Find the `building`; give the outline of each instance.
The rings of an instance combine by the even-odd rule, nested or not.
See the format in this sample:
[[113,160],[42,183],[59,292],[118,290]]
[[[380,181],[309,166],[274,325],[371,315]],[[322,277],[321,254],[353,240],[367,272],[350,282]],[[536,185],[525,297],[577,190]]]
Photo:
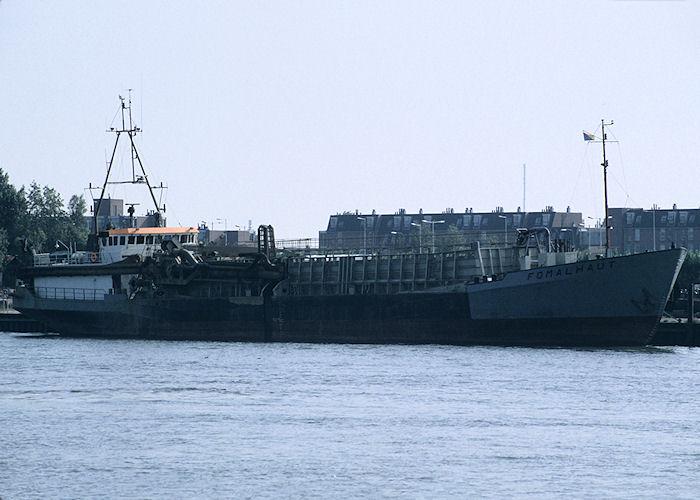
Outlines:
[[693,251],[700,249],[700,239],[695,240],[700,233],[700,209],[680,209],[674,204],[672,209],[663,209],[655,206],[651,209],[633,208],[609,208],[611,231],[611,247],[618,253],[624,254],[667,249],[681,246]]
[[247,230],[217,230],[209,229],[206,224],[201,224],[198,228],[199,232],[198,243],[202,245],[224,246],[233,247],[241,246],[252,247],[255,245],[254,234]]
[[546,227],[550,232],[552,240],[561,240],[575,248],[579,239],[579,230],[583,227],[582,214],[569,211],[556,213],[551,206],[540,212],[505,212],[500,206],[491,212],[475,212],[468,208],[462,213],[455,213],[452,208],[440,213],[419,213],[408,214],[403,208],[394,214],[362,214],[356,211],[331,216],[326,230],[319,232],[319,248],[323,250],[335,250],[369,248],[388,248],[417,247],[434,251],[475,242],[494,245],[513,244],[516,240],[518,228]]

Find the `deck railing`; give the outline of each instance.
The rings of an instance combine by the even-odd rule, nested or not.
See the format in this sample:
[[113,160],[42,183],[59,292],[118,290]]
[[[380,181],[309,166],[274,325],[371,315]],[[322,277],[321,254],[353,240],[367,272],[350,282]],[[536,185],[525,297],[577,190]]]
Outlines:
[[84,264],[94,264],[101,263],[100,254],[96,252],[85,252],[82,251],[69,254],[65,253],[43,253],[34,255],[33,262],[34,266],[54,266],[61,265]]

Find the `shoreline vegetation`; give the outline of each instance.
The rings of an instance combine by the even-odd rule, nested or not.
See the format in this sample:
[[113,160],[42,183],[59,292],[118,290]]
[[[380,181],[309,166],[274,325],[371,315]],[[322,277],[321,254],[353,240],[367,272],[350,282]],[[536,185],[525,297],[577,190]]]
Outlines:
[[86,219],[87,205],[83,195],[72,195],[67,204],[56,190],[48,186],[41,186],[35,180],[27,189],[24,185],[18,189],[10,183],[9,175],[0,168],[0,272],[14,256],[21,254],[26,241],[31,242],[36,252],[50,252],[60,248],[71,246],[79,250],[85,249],[87,243],[88,231]]

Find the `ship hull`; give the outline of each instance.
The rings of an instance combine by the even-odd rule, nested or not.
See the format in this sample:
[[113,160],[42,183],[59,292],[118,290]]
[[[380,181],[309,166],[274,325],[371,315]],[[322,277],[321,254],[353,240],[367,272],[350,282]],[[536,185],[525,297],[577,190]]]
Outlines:
[[492,345],[525,346],[642,346],[650,341],[685,255],[684,249],[665,251],[509,273],[503,280],[418,292],[369,295],[270,296],[207,299],[183,296],[127,298],[123,295],[105,296],[103,300],[64,300],[39,298],[26,289],[15,298],[16,307],[22,312],[47,324],[49,328],[67,336],[120,337],[236,341],[401,344]]

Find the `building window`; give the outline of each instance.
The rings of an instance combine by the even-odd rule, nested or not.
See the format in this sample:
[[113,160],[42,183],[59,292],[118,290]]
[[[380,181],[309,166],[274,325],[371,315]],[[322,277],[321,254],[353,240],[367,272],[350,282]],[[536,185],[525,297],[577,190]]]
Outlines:
[[640,240],[640,228],[639,230],[638,228],[634,230],[634,241],[639,242]]
[[694,239],[694,228],[691,227],[687,229],[687,237],[688,241],[693,241]]
[[684,211],[680,211],[682,212],[679,212],[679,224],[684,225],[688,224],[687,223],[688,217],[688,212]]
[[664,242],[666,238],[666,234],[665,229],[661,228],[660,230],[659,228],[659,241]]

